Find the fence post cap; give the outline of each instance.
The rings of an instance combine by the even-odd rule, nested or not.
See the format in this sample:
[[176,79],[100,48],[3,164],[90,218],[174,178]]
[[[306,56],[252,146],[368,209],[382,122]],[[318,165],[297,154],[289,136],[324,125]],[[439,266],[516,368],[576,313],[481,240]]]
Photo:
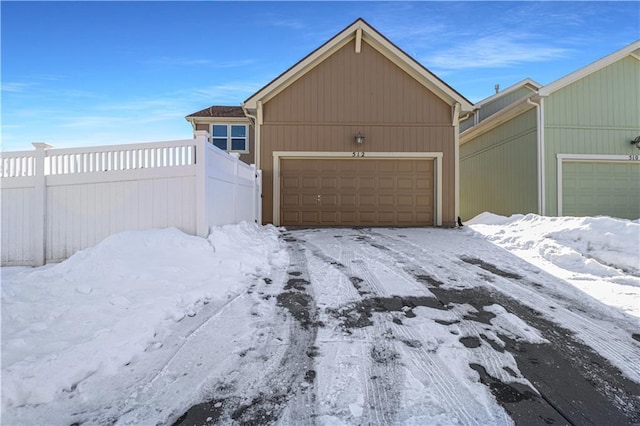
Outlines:
[[194,138],[198,139],[199,138],[203,138],[207,140],[208,140],[209,136],[209,135],[208,131],[204,130],[198,130],[194,131]]
[[42,142],[33,142],[32,145],[37,149],[48,149],[53,148],[53,146],[49,144]]

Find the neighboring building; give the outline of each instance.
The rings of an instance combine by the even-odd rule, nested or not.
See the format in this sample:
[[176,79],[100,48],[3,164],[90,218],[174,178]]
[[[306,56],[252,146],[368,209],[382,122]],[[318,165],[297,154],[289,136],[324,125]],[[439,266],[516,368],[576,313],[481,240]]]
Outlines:
[[[454,226],[458,215],[458,117],[472,111],[473,104],[392,43],[363,20],[359,19],[244,101],[242,110],[254,125],[256,166],[263,171],[263,222],[296,226]],[[196,120],[195,113],[187,118],[201,126],[223,122],[223,118],[208,114],[207,121]]]
[[551,216],[585,216],[604,215],[632,219],[640,218],[640,144],[631,143],[640,136],[640,40],[544,87],[530,80],[525,80],[477,104],[478,110],[461,123],[460,147],[461,181],[461,215],[464,221],[486,210],[503,216],[518,213],[535,213]]
[[192,124],[194,132],[198,130],[203,130],[208,132],[210,136],[210,141],[219,148],[226,151],[240,154],[240,160],[248,164],[254,164],[255,152],[254,134],[251,121],[246,117],[242,108],[238,106],[212,106],[184,117]]

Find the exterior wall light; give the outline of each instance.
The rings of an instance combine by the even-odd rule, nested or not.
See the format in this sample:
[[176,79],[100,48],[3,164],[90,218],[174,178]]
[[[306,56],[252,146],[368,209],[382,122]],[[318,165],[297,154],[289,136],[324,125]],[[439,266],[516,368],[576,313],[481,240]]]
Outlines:
[[362,135],[360,131],[359,131],[357,135],[356,135],[354,139],[356,144],[360,145],[364,143],[364,139],[365,139],[364,135]]
[[640,135],[635,138],[635,139],[630,142],[631,144],[636,146],[636,148],[640,149]]

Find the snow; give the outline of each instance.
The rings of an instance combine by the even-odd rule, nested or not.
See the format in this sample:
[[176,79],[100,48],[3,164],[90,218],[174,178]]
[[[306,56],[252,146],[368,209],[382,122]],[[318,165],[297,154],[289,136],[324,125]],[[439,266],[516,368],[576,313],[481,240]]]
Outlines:
[[[444,310],[421,306],[396,312],[373,312],[372,327],[356,328],[346,335],[330,312],[361,300],[359,292],[344,272],[360,278],[372,294],[387,297],[436,297],[421,283],[394,268],[408,262],[419,264],[446,288],[467,289],[482,285],[507,293],[569,329],[636,382],[640,382],[637,351],[624,342],[640,316],[640,222],[608,218],[543,217],[535,215],[499,216],[484,212],[460,230],[390,229],[375,230],[380,237],[393,237],[396,245],[384,251],[370,247],[359,252],[345,242],[354,230],[303,230],[307,249],[298,253],[287,251],[278,228],[245,223],[212,228],[208,239],[189,236],[174,228],[118,233],[58,264],[38,268],[2,267],[2,421],[7,424],[70,423],[79,419],[88,423],[157,424],[175,420],[186,408],[201,401],[209,391],[229,386],[273,392],[269,379],[283,375],[279,362],[268,364],[265,359],[284,360],[314,343],[319,349],[314,361],[318,377],[313,385],[320,396],[315,420],[321,424],[356,424],[368,421],[371,412],[364,394],[400,391],[397,404],[403,424],[512,423],[468,364],[481,364],[492,377],[531,386],[509,353],[492,350],[491,345],[504,346],[499,335],[518,341],[546,344],[541,332],[497,304],[482,307],[493,316],[485,325],[467,318],[480,313],[471,305],[455,304]],[[294,264],[308,269],[308,278],[313,284],[313,298],[324,326],[297,343],[291,335],[292,324],[274,303]],[[463,261],[464,256],[487,260],[542,286],[543,294],[498,278],[495,282],[481,280],[482,271]],[[362,361],[371,357],[372,346],[386,363],[380,370],[367,370]],[[487,337],[470,350],[460,338]],[[368,383],[366,377],[379,375],[391,369],[395,375]],[[523,261],[498,262],[505,250]],[[328,267],[326,256],[339,260],[344,268]],[[403,259],[392,254],[407,247],[414,247]],[[576,315],[575,305],[593,314],[587,318]],[[384,317],[391,326],[385,329],[376,319]],[[257,282],[262,285],[260,295],[252,294]],[[434,244],[441,249],[436,252],[422,249]],[[311,386],[303,380],[298,387]],[[237,360],[245,362],[239,370]]]
[[151,349],[161,346],[167,326],[194,314],[206,304],[224,301],[245,290],[244,275],[268,272],[278,253],[277,229],[273,228],[245,224],[215,228],[208,239],[189,236],[174,228],[120,233],[109,237],[96,246],[78,252],[62,263],[41,268],[2,268],[2,397],[3,411],[9,407],[51,403],[92,375],[109,375]]
[[633,221],[606,217],[545,217],[533,214],[504,217],[485,212],[470,220],[467,225],[493,243],[550,273],[568,282],[587,294],[609,305],[620,309],[631,315],[640,317],[640,220]]

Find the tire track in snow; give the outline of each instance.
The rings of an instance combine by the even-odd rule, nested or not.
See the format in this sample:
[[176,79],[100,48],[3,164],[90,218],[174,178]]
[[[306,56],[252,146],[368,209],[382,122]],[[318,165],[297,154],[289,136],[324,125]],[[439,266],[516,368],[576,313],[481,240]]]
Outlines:
[[[281,271],[277,282],[265,282],[270,288],[269,294],[263,292],[263,298],[273,303],[271,315],[262,328],[263,332],[248,341],[250,346],[239,354],[240,358],[227,369],[215,369],[219,379],[209,387],[206,402],[194,406],[178,419],[175,424],[210,424],[214,423],[247,425],[276,423],[308,425],[314,424],[315,406],[316,399],[315,395],[314,344],[317,331],[315,307],[310,289],[304,254],[296,241],[285,233],[282,238],[288,242],[287,247],[290,258],[290,264],[286,271]],[[236,318],[247,318],[246,314]],[[277,309],[273,300],[277,300]]]
[[[371,327],[364,327],[364,332],[372,342],[371,357],[374,361],[370,367],[370,376],[374,379],[365,383],[367,387],[367,403],[362,417],[364,424],[391,424],[399,414],[379,407],[387,407],[392,399],[397,404],[401,399],[400,384],[398,380],[391,386],[383,382],[385,377],[400,377],[403,373],[400,363],[400,354],[395,347],[401,343],[394,339],[391,327],[403,327],[393,324],[393,317],[390,313],[378,312],[371,325],[373,332],[368,331]],[[488,421],[494,422],[497,420],[491,416],[483,418],[476,413],[484,412],[484,406],[476,400],[474,395],[468,390],[461,391],[460,383],[450,378],[454,376],[438,356],[430,353],[421,346],[415,350],[402,352],[419,373],[421,381],[433,392],[439,396],[438,407],[464,424],[484,424]],[[318,246],[307,241],[306,245],[311,249],[311,253],[327,263],[339,269],[356,287],[361,295],[371,295],[375,297],[389,297],[386,287],[369,271],[368,263],[372,262],[371,251],[366,249],[370,243],[369,238],[361,233],[352,239],[355,245],[353,250],[343,249],[343,252],[362,253],[365,260],[348,263],[347,259],[337,260],[323,252]],[[419,341],[419,337],[407,331],[405,342]],[[407,279],[407,284],[411,285],[412,281]],[[509,422],[504,418],[503,424]],[[353,277],[360,279],[354,282]]]
[[[478,402],[473,394],[465,387],[450,377],[455,377],[436,352],[438,342],[430,342],[422,343],[422,337],[414,333],[410,328],[391,322],[391,329],[394,335],[402,336],[401,341],[411,348],[403,351],[411,364],[421,373],[420,380],[440,396],[440,404],[446,407],[447,415],[453,415],[464,424],[485,424],[489,422],[493,423],[499,420],[486,413],[487,418],[481,415],[485,410],[484,405]],[[364,244],[373,247],[375,251],[367,250],[367,259],[373,260],[391,268],[396,267],[388,263],[388,256],[391,256],[396,263],[405,264],[407,260],[393,255],[388,248],[375,242],[370,238],[363,237],[357,240]],[[501,418],[503,424],[509,424],[508,418]],[[416,282],[411,275],[406,281],[410,282]],[[384,256],[377,255],[376,251],[384,253]],[[420,342],[419,346],[411,342]]]
[[[493,289],[494,293],[480,292],[473,297],[476,301],[485,299],[485,304],[497,303],[538,329],[551,342],[552,348],[545,350],[556,354],[555,359],[548,359],[545,352],[538,351],[539,345],[528,344],[528,351],[535,353],[547,363],[562,365],[561,370],[572,371],[574,377],[583,377],[583,391],[579,398],[573,398],[571,389],[562,389],[567,386],[552,375],[545,377],[548,371],[535,367],[539,361],[526,358],[517,348],[526,346],[501,337],[511,346],[510,350],[516,357],[519,367],[536,386],[544,399],[565,419],[571,418],[579,423],[591,420],[582,412],[588,412],[592,419],[598,419],[602,422],[640,422],[640,386],[624,376],[598,353],[612,351],[609,357],[631,367],[626,369],[627,376],[638,377],[637,366],[640,366],[640,353],[635,342],[627,342],[611,338],[611,332],[597,323],[588,313],[588,308],[581,308],[580,303],[559,295],[567,307],[557,307],[557,300],[550,297],[538,291],[542,286],[511,272],[505,271],[479,259],[463,259],[464,262],[491,274],[475,291],[480,291],[484,286]],[[414,274],[422,269],[419,263],[432,259],[431,255],[418,245],[389,236],[382,235],[397,246],[412,248],[417,257],[407,271]],[[554,306],[555,319],[545,319],[533,306]],[[445,300],[452,291],[431,289],[438,297]],[[397,257],[407,250],[393,250]],[[570,373],[565,381],[570,382],[574,379]],[[528,302],[531,306],[524,305],[518,301]],[[551,387],[546,383],[555,383],[555,388]],[[583,333],[581,337],[574,332]],[[480,311],[483,306],[476,306]],[[575,386],[580,387],[577,381]]]
[[[393,424],[400,396],[399,391],[399,373],[398,356],[391,343],[384,336],[384,331],[376,321],[373,331],[366,329],[362,330],[366,342],[370,342],[369,357],[365,375],[362,379],[365,391],[365,397],[360,418],[363,424],[382,425]],[[341,272],[358,292],[361,297],[368,296],[385,295],[384,289],[375,282],[364,269],[362,259],[355,259],[354,251],[343,246],[341,259],[336,259],[330,256],[317,246],[307,240],[305,244],[311,254],[325,263],[332,266]]]

